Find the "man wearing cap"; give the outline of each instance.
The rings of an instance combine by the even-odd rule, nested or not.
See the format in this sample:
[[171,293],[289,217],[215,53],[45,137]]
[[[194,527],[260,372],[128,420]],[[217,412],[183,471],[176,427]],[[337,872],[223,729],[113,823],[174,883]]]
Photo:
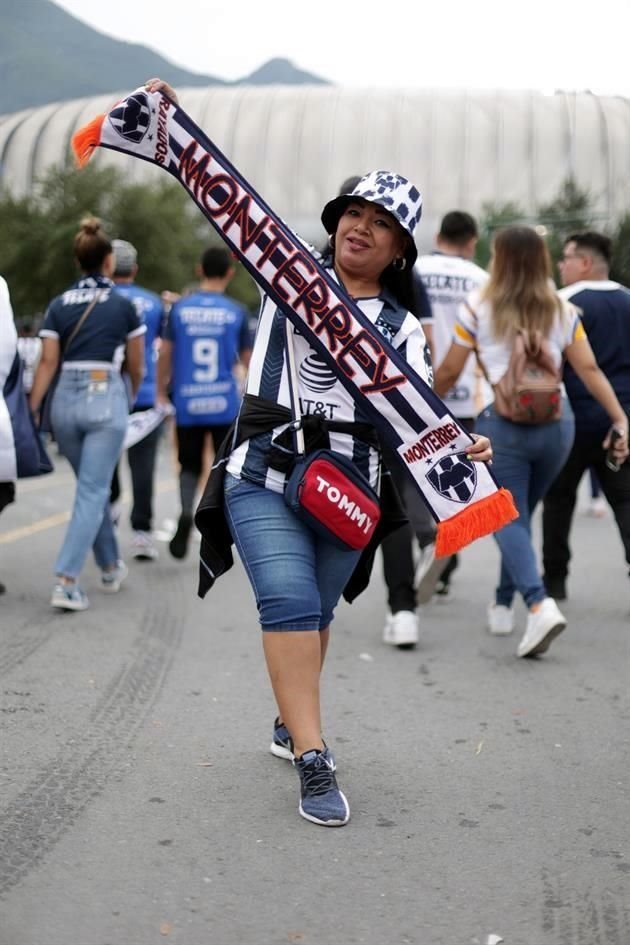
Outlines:
[[[156,402],[156,372],[157,350],[162,333],[165,315],[162,303],[158,295],[134,283],[138,270],[136,248],[129,242],[115,238],[112,243],[115,260],[113,279],[118,291],[132,302],[142,322],[146,325],[145,348],[145,373],[132,412],[145,411],[154,407]],[[130,520],[133,533],[131,551],[133,557],[139,560],[154,560],[159,556],[151,537],[153,513],[153,487],[157,450],[162,428],[161,424],[127,451],[131,474],[133,498]]]

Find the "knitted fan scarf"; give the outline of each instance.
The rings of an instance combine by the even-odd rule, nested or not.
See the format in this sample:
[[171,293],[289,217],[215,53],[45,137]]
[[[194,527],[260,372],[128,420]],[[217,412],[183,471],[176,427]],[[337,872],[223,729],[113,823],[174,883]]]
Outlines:
[[436,555],[448,556],[476,539],[497,530],[518,516],[510,493],[498,485],[486,463],[475,463],[466,455],[472,440],[426,383],[410,369],[404,358],[372,325],[358,307],[204,133],[179,106],[161,92],[148,93],[143,86],[75,133],[72,143],[78,163],[83,167],[97,146],[118,151],[157,165],[177,178],[225,242],[229,244],[255,280],[323,358],[386,441],[394,448],[437,523]]

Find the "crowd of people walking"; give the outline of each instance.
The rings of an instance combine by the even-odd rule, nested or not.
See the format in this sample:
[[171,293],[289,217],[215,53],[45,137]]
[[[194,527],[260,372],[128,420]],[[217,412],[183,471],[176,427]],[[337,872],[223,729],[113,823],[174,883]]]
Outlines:
[[[199,287],[186,295],[162,297],[136,284],[139,262],[135,246],[123,239],[110,240],[97,218],[84,218],[72,246],[81,277],[50,303],[41,327],[37,364],[28,383],[30,407],[44,430],[49,414],[53,438],[75,473],[76,488],[70,520],[53,568],[52,608],[82,611],[90,605],[79,578],[92,549],[104,593],[117,593],[129,572],[119,545],[120,491],[119,466],[131,415],[142,414],[143,435],[126,450],[132,485],[130,556],[154,562],[154,480],[158,448],[167,427],[173,437],[180,496],[179,517],[168,548],[174,560],[186,557],[195,520],[201,531],[205,592],[231,563],[233,544],[244,565],[258,608],[265,660],[278,711],[271,729],[271,753],[293,762],[300,779],[299,814],[318,825],[341,826],[350,818],[349,802],[338,786],[334,754],[321,735],[320,681],[336,606],[362,568],[372,566],[359,547],[349,549],[324,537],[284,499],[298,459],[322,448],[344,458],[358,481],[382,496],[379,529],[388,608],[382,636],[385,644],[406,650],[420,641],[423,602],[449,595],[459,556],[436,556],[436,519],[358,398],[327,366],[319,351],[264,292],[253,339],[247,310],[227,295],[235,264],[227,249],[210,246],[199,261]],[[514,498],[519,517],[493,533],[500,553],[500,572],[484,618],[490,634],[511,634],[516,626],[515,595],[521,595],[528,617],[516,651],[519,658],[542,655],[568,624],[557,603],[568,597],[571,522],[581,476],[590,469],[613,512],[630,569],[630,466],[627,462],[630,403],[630,291],[609,278],[613,247],[605,235],[588,231],[567,237],[559,267],[564,288],[556,290],[546,241],[531,226],[507,225],[494,235],[489,272],[474,263],[479,228],[471,214],[457,208],[444,215],[431,252],[418,257],[415,240],[423,200],[414,184],[394,172],[375,171],[347,180],[321,211],[329,242],[322,253],[313,252],[331,281],[352,299],[371,327],[401,356],[407,372],[432,387],[470,439],[467,461],[492,464],[493,476]],[[16,466],[9,413],[0,397],[0,510],[15,499]],[[0,279],[0,395],[18,346],[6,283]],[[542,572],[532,537],[532,517],[543,503]],[[158,79],[146,83],[149,91],[175,92]],[[216,459],[199,506],[210,454]]]

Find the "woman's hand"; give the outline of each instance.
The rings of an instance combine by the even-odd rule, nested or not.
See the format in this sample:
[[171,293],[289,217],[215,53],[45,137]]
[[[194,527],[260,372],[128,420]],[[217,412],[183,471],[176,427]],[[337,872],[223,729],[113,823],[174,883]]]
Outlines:
[[493,453],[490,438],[472,432],[471,436],[474,442],[467,448],[467,458],[471,459],[476,462],[483,462],[492,464],[492,459]]
[[170,98],[175,104],[179,104],[177,96],[173,88],[168,83],[158,78],[151,78],[145,82],[145,89],[149,92],[162,92]]
[[[629,455],[628,434],[628,421],[625,419],[614,423],[602,444],[604,449],[607,450],[612,447],[613,458],[617,465],[621,465],[625,462]],[[613,432],[619,435],[613,441]]]

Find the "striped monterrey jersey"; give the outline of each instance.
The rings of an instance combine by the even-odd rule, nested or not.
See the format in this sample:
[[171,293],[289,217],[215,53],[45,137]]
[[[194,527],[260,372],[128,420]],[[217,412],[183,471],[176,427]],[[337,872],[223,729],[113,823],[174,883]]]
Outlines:
[[[434,362],[436,367],[442,362],[453,340],[453,334],[459,306],[470,292],[483,286],[489,277],[487,272],[468,259],[436,251],[418,258],[414,269],[419,273],[426,288],[431,304],[432,316],[428,323],[432,325]],[[492,394],[475,357],[470,355],[457,382],[443,398],[453,416],[460,418],[475,418]]]
[[[320,415],[326,420],[340,422],[367,422],[347,390],[304,337],[293,328],[294,347],[298,377],[300,410],[303,415]],[[268,296],[263,296],[256,338],[249,368],[246,391],[290,409],[291,403],[285,349],[285,317]],[[428,384],[432,384],[432,375],[424,332],[418,320],[398,304],[388,292],[383,291],[379,297],[354,300],[362,311],[395,348],[404,356],[409,364]],[[265,457],[273,440],[288,427],[283,424],[268,433],[260,434],[240,444],[230,455],[226,471],[237,477],[243,478],[280,493],[284,490],[285,474],[269,467]],[[353,460],[374,487],[378,483],[379,455],[375,448],[348,433],[330,432],[330,448]]]
[[134,407],[148,408],[154,406],[156,398],[156,383],[157,339],[162,336],[165,313],[161,299],[158,295],[144,288],[132,283],[116,283],[116,291],[131,301],[135,308],[141,323],[146,326],[145,345],[145,373],[135,401]]
[[229,424],[237,417],[240,401],[240,394],[233,370],[241,353],[251,348],[247,314],[242,306],[222,293],[198,291],[177,301],[171,309],[164,336],[173,343],[172,397],[176,412],[176,425],[181,426],[204,426]]
[[[610,382],[621,404],[630,413],[630,291],[619,283],[607,280],[594,280],[577,282],[560,290],[559,294],[580,309],[585,330],[599,366]],[[569,364],[564,365],[564,383],[575,414],[576,430],[592,433],[604,434],[610,426],[610,419],[598,402],[594,400]]]

